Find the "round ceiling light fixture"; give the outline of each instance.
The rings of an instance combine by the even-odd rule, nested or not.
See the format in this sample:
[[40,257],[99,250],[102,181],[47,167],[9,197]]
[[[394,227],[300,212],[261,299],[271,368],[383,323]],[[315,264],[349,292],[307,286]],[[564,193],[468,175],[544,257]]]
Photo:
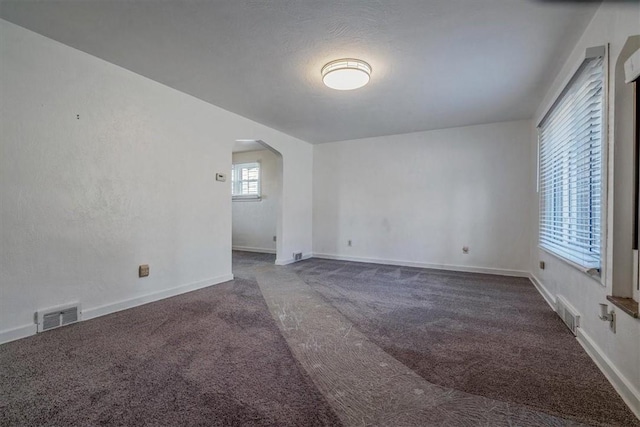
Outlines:
[[367,62],[356,59],[340,59],[328,63],[322,68],[321,72],[324,84],[330,88],[338,90],[353,90],[364,86],[370,81],[371,67]]

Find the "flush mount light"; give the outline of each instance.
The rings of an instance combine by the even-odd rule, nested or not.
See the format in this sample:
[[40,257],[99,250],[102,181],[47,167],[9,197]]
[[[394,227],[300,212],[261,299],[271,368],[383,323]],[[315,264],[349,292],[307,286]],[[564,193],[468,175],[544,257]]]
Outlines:
[[362,87],[368,83],[370,79],[371,69],[370,65],[363,61],[355,59],[338,59],[327,64],[322,68],[321,72],[324,84],[330,88],[338,90],[352,90]]

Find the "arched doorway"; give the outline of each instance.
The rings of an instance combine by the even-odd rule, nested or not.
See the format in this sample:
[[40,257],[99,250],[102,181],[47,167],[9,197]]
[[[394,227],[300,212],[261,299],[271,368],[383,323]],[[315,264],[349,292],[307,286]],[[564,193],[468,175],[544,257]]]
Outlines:
[[260,259],[275,261],[281,251],[282,221],[282,191],[283,159],[281,153],[262,140],[235,140],[232,151],[231,185],[232,189],[232,251],[266,254]]

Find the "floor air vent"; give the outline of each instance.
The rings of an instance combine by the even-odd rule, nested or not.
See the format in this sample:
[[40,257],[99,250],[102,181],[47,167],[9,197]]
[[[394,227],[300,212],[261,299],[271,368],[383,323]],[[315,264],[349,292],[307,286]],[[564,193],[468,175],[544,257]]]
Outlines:
[[74,303],[66,305],[55,307],[37,311],[35,318],[37,325],[37,331],[41,332],[74,323],[80,320],[80,303]]
[[563,321],[571,331],[575,335],[577,335],[577,329],[579,326],[580,316],[577,312],[561,295],[556,298],[556,311]]

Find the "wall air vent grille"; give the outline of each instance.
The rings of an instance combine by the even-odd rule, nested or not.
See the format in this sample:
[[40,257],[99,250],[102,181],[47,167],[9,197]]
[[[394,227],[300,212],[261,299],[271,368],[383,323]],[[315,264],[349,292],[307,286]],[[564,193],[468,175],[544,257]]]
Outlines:
[[42,331],[55,328],[61,326],[60,321],[60,314],[57,312],[53,313],[50,313],[43,316]]
[[72,308],[68,309],[61,312],[61,325],[65,325],[79,321],[78,320],[78,310],[77,306]]
[[41,332],[52,329],[79,321],[81,312],[79,303],[75,303],[62,306],[54,307],[37,311],[35,316],[38,332]]
[[576,310],[568,303],[564,297],[558,296],[556,300],[556,312],[574,335],[577,335],[577,329],[580,325],[579,324],[580,320],[580,316]]

